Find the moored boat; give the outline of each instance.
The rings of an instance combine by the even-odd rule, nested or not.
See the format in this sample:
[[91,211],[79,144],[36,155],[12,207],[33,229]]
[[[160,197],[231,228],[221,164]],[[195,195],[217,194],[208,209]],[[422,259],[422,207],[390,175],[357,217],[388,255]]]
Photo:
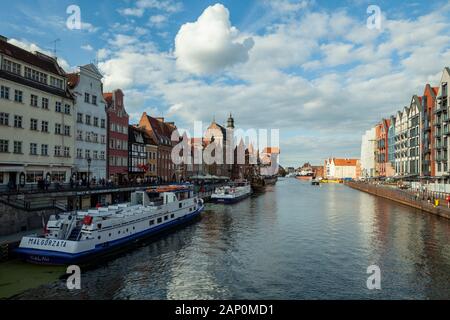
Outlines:
[[23,237],[19,246],[15,251],[19,257],[31,263],[57,265],[77,264],[82,263],[150,236],[171,228],[191,221],[202,212],[204,207],[203,200],[194,195],[192,187],[187,185],[180,185],[153,188],[143,191],[132,192],[131,202],[86,211],[72,212],[51,216],[45,228],[44,236],[31,235]]
[[216,188],[214,192],[211,196],[211,201],[217,203],[221,203],[228,204],[235,203],[246,198],[251,195],[252,191],[250,184],[247,182],[235,182],[222,187]]

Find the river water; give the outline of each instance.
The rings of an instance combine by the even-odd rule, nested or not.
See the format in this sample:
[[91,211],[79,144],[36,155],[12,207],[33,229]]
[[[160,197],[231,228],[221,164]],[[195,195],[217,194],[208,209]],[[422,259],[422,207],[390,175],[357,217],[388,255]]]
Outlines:
[[[24,299],[253,299],[450,299],[450,221],[354,190],[342,185],[330,184],[317,187],[295,179],[280,179],[277,185],[260,194],[231,206],[209,204],[199,221],[168,234],[88,270],[82,270],[81,290],[68,291],[64,280],[56,280],[28,290],[14,297]],[[367,268],[372,265],[379,266],[381,273],[381,290],[368,290],[366,283],[368,277]],[[27,273],[39,272],[39,266],[33,266]],[[61,274],[61,268],[53,271]]]

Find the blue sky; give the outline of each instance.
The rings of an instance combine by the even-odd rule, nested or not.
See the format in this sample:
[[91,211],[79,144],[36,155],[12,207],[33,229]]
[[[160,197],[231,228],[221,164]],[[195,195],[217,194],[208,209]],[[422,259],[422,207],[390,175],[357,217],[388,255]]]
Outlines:
[[[181,127],[189,129],[195,120],[225,122],[228,113],[232,112],[238,127],[280,129],[281,161],[283,165],[299,166],[304,162],[322,163],[327,156],[359,157],[361,134],[383,117],[388,116],[409,103],[413,94],[422,94],[425,83],[438,84],[441,70],[450,64],[450,9],[448,1],[373,1],[357,0],[329,1],[312,0],[180,1],[175,0],[93,1],[30,0],[7,3],[9,10],[0,12],[0,33],[25,48],[51,52],[57,38],[57,55],[68,72],[77,66],[96,61],[104,75],[105,89],[123,88],[126,95],[126,107],[135,122],[143,111],[175,121]],[[82,30],[70,30],[66,27],[67,7],[74,4],[81,8]],[[370,3],[379,6],[382,12],[381,29],[368,30],[366,9]]]

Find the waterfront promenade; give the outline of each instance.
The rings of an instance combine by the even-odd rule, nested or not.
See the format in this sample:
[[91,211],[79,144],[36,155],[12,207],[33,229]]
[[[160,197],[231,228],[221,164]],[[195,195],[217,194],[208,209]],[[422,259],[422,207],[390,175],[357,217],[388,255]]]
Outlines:
[[450,210],[445,199],[445,195],[436,193],[419,190],[403,190],[390,186],[386,186],[381,184],[377,184],[361,182],[346,182],[346,185],[350,187],[370,194],[388,199],[423,211],[449,219],[450,219]]

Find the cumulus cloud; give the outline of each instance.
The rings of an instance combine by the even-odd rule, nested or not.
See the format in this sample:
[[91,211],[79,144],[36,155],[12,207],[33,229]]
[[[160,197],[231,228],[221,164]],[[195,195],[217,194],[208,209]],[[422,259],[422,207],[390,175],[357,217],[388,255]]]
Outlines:
[[177,59],[177,64],[179,68],[195,74],[213,73],[238,63],[242,63],[247,61],[249,56],[249,52],[255,43],[251,37],[243,39],[236,28],[231,25],[229,11],[221,3],[207,8],[201,15],[196,22],[184,24],[180,29],[175,39],[175,55]]
[[89,44],[85,44],[87,45],[83,45],[80,47],[84,50],[88,51],[92,51],[95,49]]

